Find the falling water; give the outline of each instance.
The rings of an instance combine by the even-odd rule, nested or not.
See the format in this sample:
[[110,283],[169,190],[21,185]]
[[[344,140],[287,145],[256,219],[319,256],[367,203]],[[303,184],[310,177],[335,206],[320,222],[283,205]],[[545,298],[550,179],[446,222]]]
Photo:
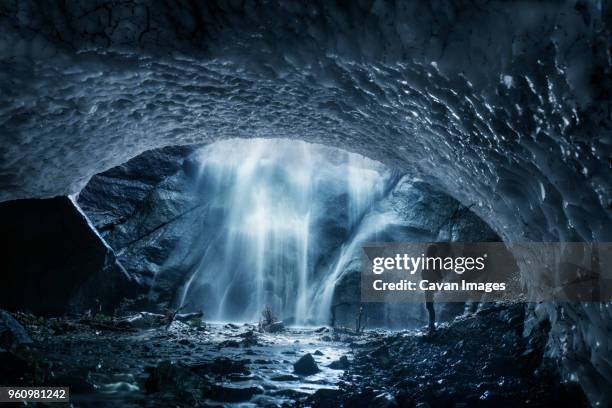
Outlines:
[[[383,192],[390,175],[382,165],[357,155],[296,141],[257,139],[219,142],[202,149],[198,154],[200,169],[198,194],[210,194],[210,217],[215,217],[217,228],[205,233],[212,234],[205,248],[192,248],[202,254],[199,265],[187,279],[181,295],[181,303],[198,307],[217,320],[248,321],[257,320],[262,309],[268,305],[280,317],[301,325],[315,321],[326,321],[335,285],[342,272],[344,261],[363,239],[374,231],[381,220],[365,216],[373,203]],[[347,237],[352,237],[346,248],[322,247],[321,237],[316,235],[323,224],[339,220],[332,214],[344,214]],[[338,253],[340,258],[329,267],[320,267],[318,259],[332,253]],[[204,292],[195,288],[207,288]]]
[[380,213],[377,213],[365,216],[355,235],[346,244],[341,247],[339,255],[330,271],[321,281],[318,285],[312,288],[312,292],[313,300],[310,315],[315,317],[318,323],[328,323],[328,316],[332,306],[334,291],[337,285],[347,270],[348,263],[352,261],[362,245],[373,238],[380,230],[394,221],[388,214]]

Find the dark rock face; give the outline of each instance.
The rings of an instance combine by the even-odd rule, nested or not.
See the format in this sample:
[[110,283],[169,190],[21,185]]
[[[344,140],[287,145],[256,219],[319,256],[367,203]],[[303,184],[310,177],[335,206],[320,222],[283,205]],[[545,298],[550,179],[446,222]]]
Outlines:
[[104,235],[115,233],[127,219],[147,204],[146,198],[153,192],[155,188],[167,178],[184,169],[189,172],[188,164],[184,164],[183,159],[196,148],[188,146],[175,146],[149,151],[129,161],[91,178],[86,188],[79,193],[78,202],[81,207],[88,215],[99,232]]
[[79,194],[78,203],[88,215],[96,228],[115,250],[119,261],[130,274],[138,277],[145,287],[151,287],[154,279],[156,289],[155,298],[159,297],[164,306],[173,299],[179,286],[183,283],[184,276],[192,265],[188,260],[178,265],[167,264],[167,261],[182,238],[190,220],[185,218],[186,215],[202,210],[202,200],[192,191],[192,177],[194,170],[186,159],[196,148],[189,146],[179,146],[150,151],[120,166],[93,177],[87,187]]
[[99,309],[107,313],[111,312],[124,296],[134,293],[138,283],[118,263],[113,252],[89,224],[85,216],[68,197],[60,197],[46,200],[20,200],[0,203],[0,212],[5,236],[2,280],[0,287],[0,306],[10,310],[26,309],[40,315],[57,315],[65,313]]

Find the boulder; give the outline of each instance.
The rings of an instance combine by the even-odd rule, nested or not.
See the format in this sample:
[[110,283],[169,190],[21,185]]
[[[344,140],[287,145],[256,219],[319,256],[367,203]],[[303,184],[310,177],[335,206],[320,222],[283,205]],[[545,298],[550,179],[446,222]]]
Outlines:
[[95,392],[95,388],[91,381],[89,380],[86,372],[74,371],[51,378],[47,383],[48,385],[56,387],[69,387],[71,394],[90,394]]
[[237,387],[215,385],[211,387],[210,391],[204,393],[204,397],[208,397],[216,401],[234,403],[248,401],[255,395],[264,393],[263,388],[259,386]]
[[227,357],[218,357],[213,360],[208,362],[203,362],[196,365],[192,366],[192,370],[197,371],[195,372],[206,374],[211,373],[217,375],[242,374],[249,374],[250,372],[247,367],[248,360],[234,360]]
[[320,370],[317,365],[317,364],[312,355],[309,353],[301,357],[294,365],[294,373],[302,375],[310,375],[318,373]]
[[308,402],[314,406],[324,408],[329,408],[341,406],[342,398],[342,391],[338,389],[320,388],[313,394],[308,398]]
[[271,333],[278,333],[284,331],[285,329],[284,323],[280,321],[275,321],[270,323],[261,325],[261,331]]
[[279,374],[281,375],[274,376],[269,379],[272,381],[295,381],[299,380],[299,377],[289,374]]
[[145,388],[148,393],[161,392],[169,392],[175,394],[188,394],[195,395],[197,390],[201,388],[204,384],[202,377],[197,374],[186,365],[169,361],[162,361],[157,366],[147,368],[149,375],[145,383]]
[[43,383],[48,373],[37,357],[32,353],[30,349],[24,348],[20,348],[9,351],[0,348],[0,384],[5,385],[39,385]]
[[21,345],[33,343],[31,339],[22,325],[7,312],[3,310],[0,310],[0,348],[9,350]]
[[339,370],[345,370],[349,368],[349,364],[350,364],[348,359],[346,356],[342,356],[341,358],[329,364],[328,368]]

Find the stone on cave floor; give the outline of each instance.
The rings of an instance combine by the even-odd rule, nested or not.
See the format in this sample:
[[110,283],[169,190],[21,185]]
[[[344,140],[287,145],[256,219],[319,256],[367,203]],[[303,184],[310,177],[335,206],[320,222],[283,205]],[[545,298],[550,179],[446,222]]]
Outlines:
[[11,349],[20,345],[32,344],[32,340],[24,328],[11,314],[4,310],[0,310],[0,349]]
[[324,408],[333,408],[341,406],[342,398],[342,391],[338,389],[320,388],[313,394],[308,398],[309,403],[310,403],[317,407]]
[[296,381],[300,379],[300,377],[290,374],[282,374],[270,378],[272,382],[273,381]]
[[47,365],[34,353],[27,347],[21,346],[11,350],[0,349],[0,384],[6,385],[31,386],[39,385],[46,381],[48,376]]
[[142,311],[120,320],[127,325],[136,328],[152,328],[170,324],[174,321],[186,322],[195,326],[199,326],[203,316],[203,312],[183,313],[175,313],[169,312],[165,314],[154,313]]
[[191,367],[195,372],[211,373],[219,375],[240,374],[251,374],[247,367],[248,360],[234,360],[223,356],[214,359],[213,361],[197,364]]
[[222,346],[227,347],[240,347],[247,348],[252,347],[258,345],[258,337],[256,331],[249,329],[236,335],[231,335],[242,340],[239,341],[232,339],[227,340],[221,343]]
[[77,370],[64,374],[62,374],[49,378],[46,385],[58,387],[69,387],[71,393],[76,394],[91,394],[95,392],[95,387],[89,379],[88,372],[87,370]]
[[211,398],[213,400],[223,402],[242,402],[250,400],[255,395],[264,393],[264,389],[260,386],[237,387],[221,385],[214,385],[202,395],[205,397]]
[[349,364],[350,364],[348,359],[347,356],[343,356],[338,359],[338,360],[334,361],[328,365],[329,368],[334,369],[341,370],[345,370],[349,368]]
[[218,347],[221,348],[226,348],[224,347],[233,348],[237,348],[241,346],[241,343],[235,340],[227,340],[222,342],[221,342]]
[[280,321],[277,321],[269,323],[263,324],[260,327],[260,331],[270,333],[278,333],[284,331],[285,327],[284,323]]
[[296,362],[294,364],[294,373],[302,375],[310,375],[318,373],[320,370],[318,367],[316,362],[311,354],[308,353],[303,356]]

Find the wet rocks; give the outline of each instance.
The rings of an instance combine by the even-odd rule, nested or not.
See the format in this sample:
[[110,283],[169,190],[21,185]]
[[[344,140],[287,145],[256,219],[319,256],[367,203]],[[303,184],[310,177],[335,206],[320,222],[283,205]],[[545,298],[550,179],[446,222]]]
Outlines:
[[284,331],[285,329],[284,323],[277,318],[270,307],[266,307],[261,314],[262,318],[259,323],[258,327],[260,332],[274,333],[278,333]]
[[387,366],[391,362],[391,358],[389,348],[387,345],[382,345],[370,353],[369,356],[374,359],[382,366]]
[[218,375],[241,374],[249,374],[250,372],[247,367],[248,360],[234,360],[227,357],[219,357],[209,362],[203,362],[191,367],[194,370],[200,373],[212,373]]
[[197,374],[184,364],[167,361],[163,361],[155,367],[148,367],[149,376],[145,382],[145,389],[147,393],[157,393],[169,396],[172,400],[174,406],[176,400],[189,405],[195,406],[202,395],[203,389],[207,384],[206,380]]
[[399,407],[394,396],[387,393],[382,393],[378,395],[371,401],[370,406],[372,408],[394,408]]
[[318,373],[320,370],[318,367],[316,362],[311,354],[307,353],[298,360],[294,365],[294,373],[301,375],[310,375]]
[[88,377],[88,373],[81,371],[74,371],[54,377],[48,381],[48,385],[60,387],[69,387],[71,394],[90,394],[94,392],[95,388],[91,381],[90,381]]
[[284,323],[280,321],[276,321],[261,326],[261,331],[269,333],[278,333],[284,331],[285,329]]
[[222,385],[213,385],[210,389],[204,392],[203,396],[219,402],[227,402],[234,403],[247,401],[251,399],[254,395],[263,394],[264,392],[263,388],[259,386],[237,387]]
[[55,320],[49,323],[50,328],[55,335],[62,335],[78,330],[78,327],[73,323],[69,321],[61,320]]
[[219,348],[227,348],[225,347],[232,348],[237,348],[241,346],[241,345],[238,341],[234,340],[225,340],[219,344]]
[[272,381],[295,381],[299,380],[299,377],[294,375],[288,374],[282,374],[280,375],[274,376],[269,379]]
[[258,344],[258,339],[256,333],[252,330],[250,330],[243,333],[239,334],[239,337],[242,338],[241,345],[244,347],[250,347],[254,346]]
[[[54,378],[68,382],[82,393],[88,393],[86,399],[97,402],[107,399],[111,393],[119,405],[125,405],[130,401],[145,406],[205,406],[248,402],[256,404],[280,405],[284,403],[291,406],[305,400],[311,392],[301,388],[308,383],[313,387],[335,388],[341,373],[328,371],[331,375],[328,379],[322,376],[306,377],[293,372],[292,364],[304,354],[292,341],[299,337],[301,344],[306,344],[314,350],[318,348],[328,357],[336,354],[324,344],[311,343],[312,331],[289,329],[289,336],[269,336],[250,334],[252,327],[240,326],[238,331],[227,329],[221,325],[211,325],[205,339],[194,330],[184,330],[183,323],[177,322],[167,331],[163,326],[143,331],[100,331],[80,323],[75,323],[76,330],[60,336],[46,330],[31,335],[36,341],[32,349],[49,358]],[[3,360],[0,354],[0,384],[7,383],[1,380],[3,370],[11,369],[8,379],[30,376],[26,360]],[[230,339],[240,344],[246,338],[261,337],[261,345],[253,349],[258,355],[248,358],[248,349],[218,349],[219,342]],[[291,361],[281,360],[283,351],[292,351]],[[28,380],[32,385],[51,385],[43,380]],[[193,348],[181,346],[181,340],[189,341]],[[50,319],[45,319],[41,325],[46,328]],[[28,332],[35,325],[27,323]],[[67,321],[78,322],[78,317]]]
[[259,340],[257,334],[254,330],[249,330],[235,335],[231,335],[232,338],[219,343],[219,348],[226,348],[224,347],[236,348],[240,347],[247,348],[255,346],[259,344]]
[[46,367],[42,365],[36,356],[32,354],[28,348],[19,348],[9,351],[0,348],[0,384],[23,385],[40,385],[45,380],[47,373]]
[[143,329],[157,327],[161,326],[164,315],[160,314],[153,313],[147,312],[140,312],[126,318],[125,322],[131,326],[131,327]]
[[[575,392],[571,397],[554,374],[537,375],[524,369],[528,366],[522,358],[525,352],[539,356],[539,360],[533,357],[529,359],[542,361],[543,348],[529,348],[529,341],[517,335],[517,324],[523,305],[503,305],[489,306],[487,312],[456,319],[452,324],[440,327],[434,336],[399,334],[379,336],[365,334],[365,343],[358,349],[344,376],[351,379],[351,384],[340,387],[346,392],[345,406],[355,402],[364,406],[379,406],[383,407],[424,405],[429,406],[485,405],[522,406],[528,399],[533,405],[552,406],[564,405],[585,406],[584,395]],[[466,372],[479,372],[477,377],[465,376]]]
[[342,356],[341,358],[335,361],[334,361],[328,365],[329,368],[339,370],[345,370],[349,368],[349,364],[350,364],[348,359],[347,356]]
[[308,398],[308,402],[314,406],[324,408],[329,408],[341,406],[342,396],[342,391],[337,389],[321,388]]

